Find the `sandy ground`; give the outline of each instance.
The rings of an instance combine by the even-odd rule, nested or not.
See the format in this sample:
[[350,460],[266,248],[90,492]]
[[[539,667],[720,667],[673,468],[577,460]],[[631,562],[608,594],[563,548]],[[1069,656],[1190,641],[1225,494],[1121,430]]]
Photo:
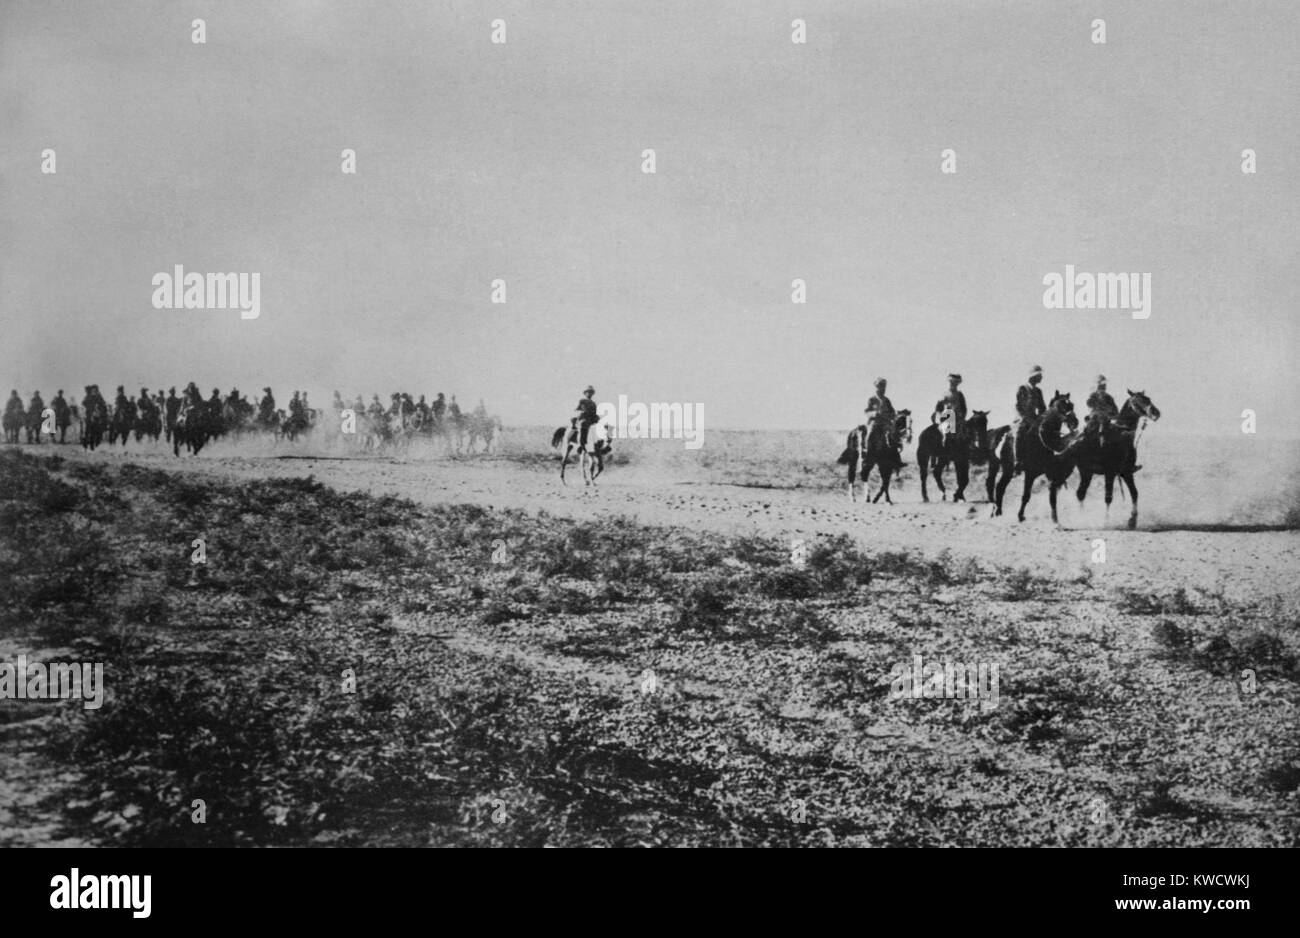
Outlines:
[[[67,446],[59,454],[76,459],[122,459],[235,479],[311,476],[339,490],[394,495],[426,503],[473,503],[496,508],[513,508],[578,518],[604,513],[632,516],[649,524],[804,538],[847,533],[872,550],[913,550],[931,556],[948,549],[957,558],[973,557],[985,565],[1029,569],[1039,576],[1074,578],[1090,567],[1096,586],[1160,592],[1182,588],[1221,593],[1231,601],[1279,601],[1287,615],[1300,610],[1300,530],[1233,530],[1229,523],[1212,530],[1125,530],[1128,506],[1117,498],[1107,517],[1098,487],[1083,508],[1070,493],[1061,493],[1060,527],[1051,522],[1045,489],[1036,490],[1024,523],[1015,520],[1020,479],[1007,490],[1005,516],[994,518],[986,501],[922,503],[914,479],[893,490],[894,504],[850,503],[844,489],[789,487],[759,488],[752,484],[679,480],[659,466],[610,466],[593,489],[571,471],[568,488],[560,483],[556,466],[527,466],[506,458],[441,459],[353,458],[272,455],[236,456],[216,448],[197,458],[175,458],[157,451],[84,454]],[[1149,476],[1138,480],[1157,493],[1156,506],[1170,499]],[[1097,539],[1105,540],[1105,562],[1092,562]],[[982,484],[972,484],[967,495],[982,499]]]

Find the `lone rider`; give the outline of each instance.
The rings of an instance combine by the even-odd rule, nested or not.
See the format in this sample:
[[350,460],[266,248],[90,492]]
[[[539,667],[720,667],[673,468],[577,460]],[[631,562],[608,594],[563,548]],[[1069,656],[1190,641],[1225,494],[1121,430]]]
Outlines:
[[574,415],[571,420],[571,427],[578,431],[578,443],[579,449],[585,447],[587,439],[589,428],[599,422],[598,408],[594,401],[595,387],[589,384],[583,391],[575,409]]
[[1016,409],[1018,416],[1016,422],[1014,474],[1023,471],[1022,457],[1024,438],[1031,425],[1046,413],[1047,408],[1040,386],[1044,372],[1040,365],[1034,365],[1026,382],[1018,388],[1016,398]]
[[931,417],[932,423],[940,426],[944,413],[951,412],[947,434],[959,439],[964,437],[968,409],[964,395],[958,388],[963,379],[959,373],[948,374],[949,387],[946,393],[937,403]]

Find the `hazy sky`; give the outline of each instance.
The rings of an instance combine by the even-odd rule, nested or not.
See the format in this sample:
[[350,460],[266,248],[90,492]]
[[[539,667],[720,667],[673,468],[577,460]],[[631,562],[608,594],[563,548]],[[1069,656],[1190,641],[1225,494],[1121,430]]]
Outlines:
[[[969,404],[1009,420],[1015,389],[1034,362],[1081,401],[1100,369],[1114,390],[1146,388],[1173,431],[1239,434],[1241,410],[1257,410],[1260,434],[1300,435],[1295,366],[1300,345],[1300,2],[927,2],[432,2],[98,3],[0,2],[0,281],[4,391],[184,385],[310,390],[322,406],[329,391],[455,393],[468,405],[481,397],[509,423],[560,423],[589,381],[603,400],[702,402],[707,427],[848,427],[859,422],[874,376],[888,376],[894,405],[929,412],[951,369],[963,372]],[[1042,277],[1069,264],[1083,271],[1151,272],[1152,317],[1140,322],[1121,310],[1044,310]],[[235,310],[154,310],[151,277],[180,263],[189,271],[261,273],[261,317],[243,321]],[[357,175],[340,172],[341,149],[357,150]],[[190,21],[206,18],[207,44],[190,43]],[[44,148],[57,150],[57,175],[39,172]],[[808,303],[791,304],[792,279],[807,280]],[[956,150],[957,174],[939,173],[943,149]],[[793,18],[807,20],[808,43],[791,43]],[[507,304],[489,302],[493,279],[507,281]],[[507,44],[489,42],[494,18],[507,21]],[[1258,173],[1241,173],[1242,149],[1257,151]],[[642,149],[656,149],[657,174],[641,173]],[[1091,42],[1093,19],[1106,19],[1106,45]]]

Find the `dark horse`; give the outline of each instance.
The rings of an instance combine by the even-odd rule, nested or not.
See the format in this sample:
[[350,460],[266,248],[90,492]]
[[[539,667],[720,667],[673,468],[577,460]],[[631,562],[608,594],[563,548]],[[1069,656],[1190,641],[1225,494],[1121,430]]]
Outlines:
[[916,456],[920,475],[923,501],[928,502],[927,476],[931,471],[942,498],[946,500],[946,490],[941,476],[950,462],[955,466],[957,484],[953,502],[965,501],[964,493],[969,481],[969,469],[971,465],[987,465],[986,485],[988,501],[994,501],[994,488],[1000,465],[996,446],[1000,439],[1000,432],[989,433],[987,411],[976,411],[964,422],[962,434],[945,433],[941,427],[933,424],[922,431],[918,439]]
[[93,451],[101,444],[108,429],[109,421],[106,403],[101,399],[88,402],[83,400],[84,415],[81,434],[81,443],[86,450]]
[[1133,479],[1133,470],[1136,460],[1135,438],[1140,424],[1143,420],[1158,421],[1161,413],[1143,391],[1135,392],[1128,390],[1129,397],[1114,420],[1104,424],[1090,421],[1077,449],[1077,465],[1081,478],[1077,493],[1079,503],[1083,502],[1093,475],[1098,474],[1105,476],[1105,504],[1108,512],[1112,502],[1115,477],[1119,476],[1129,490],[1132,505],[1128,523],[1130,529],[1136,528],[1138,505],[1138,492]]
[[179,409],[172,434],[173,455],[178,456],[182,443],[192,454],[197,455],[214,434],[208,406],[205,401],[192,399],[188,392]]
[[112,407],[109,419],[108,434],[108,443],[112,444],[120,440],[123,445],[127,444],[130,434],[137,422],[137,408],[134,402],[128,399],[124,404],[116,404]]
[[[836,463],[847,466],[848,491],[851,501],[856,501],[855,477],[859,476],[858,469],[861,464],[860,478],[864,487],[864,496],[876,503],[883,495],[888,503],[893,504],[889,492],[891,477],[903,465],[900,454],[903,445],[912,439],[911,411],[905,409],[896,414],[894,426],[897,443],[892,445],[884,432],[884,426],[878,421],[874,422],[869,433],[866,425],[860,425],[849,433],[845,448]],[[868,477],[872,466],[878,467],[882,482],[880,491],[871,500],[869,490]]]
[[[1057,490],[1065,484],[1075,465],[1077,437],[1062,439],[1061,434],[1062,423],[1073,433],[1077,430],[1079,422],[1069,395],[1055,391],[1044,416],[1032,420],[1024,436],[1024,446],[1020,458],[1025,478],[1022,500],[1018,515],[1019,521],[1023,522],[1034,481],[1042,474],[1049,480],[1049,496],[1053,522],[1059,523],[1057,515]],[[1001,515],[1004,492],[1015,472],[1004,472],[996,488],[995,515]],[[1009,433],[1003,441],[999,458],[1003,465],[1014,466],[1013,439]]]

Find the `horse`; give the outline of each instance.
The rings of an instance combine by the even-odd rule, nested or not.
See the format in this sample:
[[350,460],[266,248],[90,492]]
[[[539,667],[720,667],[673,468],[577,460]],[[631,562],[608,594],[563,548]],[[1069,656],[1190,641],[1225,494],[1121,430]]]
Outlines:
[[141,441],[143,437],[150,437],[153,442],[157,443],[162,433],[162,422],[161,413],[157,405],[150,401],[147,406],[139,405],[139,417],[135,426],[135,437],[137,442]]
[[[894,428],[898,443],[892,446],[883,431],[883,425],[876,420],[869,431],[866,425],[860,425],[848,434],[845,448],[836,463],[847,466],[848,492],[851,501],[856,502],[855,477],[861,464],[860,478],[864,487],[864,496],[874,503],[883,495],[888,503],[893,504],[889,492],[890,480],[896,470],[901,468],[902,462],[900,454],[903,445],[912,439],[911,410],[903,409],[896,414]],[[870,500],[868,477],[872,466],[878,467],[882,482],[881,490]]]
[[611,452],[612,446],[609,436],[609,426],[603,422],[589,426],[585,445],[579,447],[580,433],[575,427],[558,427],[552,438],[551,447],[563,453],[560,471],[561,482],[566,485],[565,472],[570,455],[577,449],[584,482],[588,485],[594,485],[597,477],[603,472],[605,456]]
[[969,481],[969,465],[987,465],[986,485],[988,501],[994,501],[994,486],[1000,464],[988,427],[987,411],[975,410],[964,423],[962,434],[946,432],[944,424],[950,427],[954,418],[952,410],[944,410],[939,426],[933,424],[922,431],[918,439],[916,457],[920,476],[923,501],[928,502],[927,477],[931,472],[942,497],[946,501],[946,490],[941,476],[950,461],[955,467],[957,484],[953,502],[965,501],[964,493]]
[[[26,416],[26,439],[29,444],[42,442],[41,438],[47,414],[52,415],[52,411],[43,407],[29,407]],[[52,431],[49,436],[53,437]]]
[[179,456],[179,450],[182,443],[186,446],[187,450],[197,456],[211,436],[211,425],[209,409],[206,402],[201,400],[194,402],[187,396],[180,406],[172,434],[173,451],[175,456]]
[[108,441],[110,445],[120,440],[125,447],[137,421],[137,409],[135,403],[129,399],[123,404],[114,404],[108,426]]
[[290,442],[296,442],[299,434],[307,434],[312,428],[315,421],[315,409],[309,409],[293,414],[279,424],[278,439],[286,439]]
[[[1057,512],[1057,492],[1065,483],[1074,468],[1078,438],[1076,434],[1079,422],[1069,395],[1055,391],[1044,415],[1031,421],[1024,435],[1024,446],[1020,458],[1025,478],[1022,500],[1018,515],[1019,521],[1023,522],[1034,482],[1041,474],[1049,479],[1049,496],[1053,523],[1059,523]],[[1004,492],[1016,472],[1014,468],[1003,474],[996,488],[994,516],[1001,515]],[[1012,436],[1008,432],[1002,441],[999,458],[1003,466],[1015,466],[1015,456]],[[1061,443],[1060,430],[1063,423],[1072,434],[1064,440],[1065,446],[1057,446]]]
[[6,443],[18,444],[20,440],[20,432],[26,424],[26,416],[20,401],[15,407],[12,402],[17,398],[12,398],[3,415],[3,422],[4,438]]
[[483,453],[489,453],[495,436],[501,432],[501,423],[499,419],[488,414],[485,408],[481,406],[469,415],[466,448],[467,452],[473,452],[476,441],[483,440]]
[[1128,522],[1128,529],[1136,528],[1138,506],[1138,491],[1133,479],[1133,467],[1136,461],[1136,437],[1147,420],[1154,422],[1160,419],[1160,411],[1143,391],[1134,392],[1128,389],[1129,396],[1116,418],[1104,424],[1089,422],[1078,448],[1077,467],[1080,474],[1080,483],[1077,490],[1078,501],[1082,504],[1094,474],[1105,475],[1105,504],[1108,513],[1113,499],[1114,480],[1118,475],[1130,492],[1132,506]]
[[102,442],[108,428],[108,416],[106,402],[101,400],[89,402],[83,401],[84,414],[81,431],[81,442],[84,448],[93,452]]

